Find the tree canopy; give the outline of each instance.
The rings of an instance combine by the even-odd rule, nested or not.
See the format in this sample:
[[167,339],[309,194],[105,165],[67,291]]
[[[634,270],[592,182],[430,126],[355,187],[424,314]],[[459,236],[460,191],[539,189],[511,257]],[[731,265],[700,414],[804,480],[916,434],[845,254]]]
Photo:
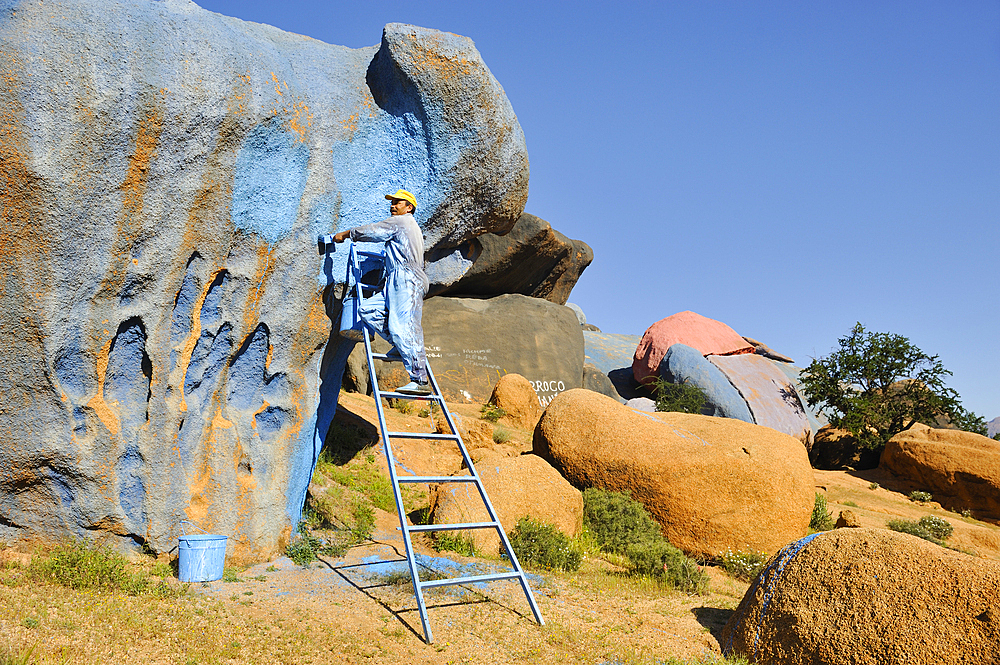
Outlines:
[[891,437],[918,422],[939,428],[943,416],[956,428],[986,435],[986,420],[963,408],[957,392],[944,384],[944,377],[952,375],[935,356],[927,355],[901,335],[868,331],[858,322],[848,336],[838,340],[840,348],[824,358],[814,359],[801,375],[801,383],[810,407],[819,406],[834,427],[850,431],[862,446],[875,449],[884,447]]

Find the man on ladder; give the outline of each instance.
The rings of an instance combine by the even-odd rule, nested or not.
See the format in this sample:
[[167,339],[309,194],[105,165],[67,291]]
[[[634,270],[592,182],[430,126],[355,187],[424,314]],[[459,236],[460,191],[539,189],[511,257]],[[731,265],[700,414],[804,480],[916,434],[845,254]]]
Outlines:
[[390,203],[391,216],[385,220],[337,233],[333,237],[338,244],[349,238],[354,242],[385,242],[385,258],[386,280],[384,289],[388,314],[384,321],[380,321],[380,333],[395,346],[389,353],[390,357],[398,353],[411,380],[407,385],[398,388],[396,392],[415,395],[430,395],[422,328],[422,303],[429,284],[424,268],[424,246],[422,233],[412,214],[416,208],[416,200],[413,193],[400,189],[393,194],[384,196]]

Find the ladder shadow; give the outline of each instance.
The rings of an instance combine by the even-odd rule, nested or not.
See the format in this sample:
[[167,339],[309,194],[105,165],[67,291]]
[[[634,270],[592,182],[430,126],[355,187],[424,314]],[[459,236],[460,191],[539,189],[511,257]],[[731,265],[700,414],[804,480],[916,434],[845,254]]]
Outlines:
[[[413,585],[407,567],[407,559],[394,544],[382,543],[392,548],[398,559],[373,561],[336,566],[325,560],[319,560],[347,583],[379,605],[387,612],[392,615],[408,630],[423,641],[424,637],[415,596],[411,594],[410,599],[415,603],[413,607],[395,608],[384,599],[377,596],[372,590],[400,586],[396,579],[383,580],[373,584],[364,584],[364,580],[351,579],[350,571],[370,567],[398,563],[404,566],[402,573],[406,585]],[[471,599],[459,599],[448,602],[429,602],[425,595],[425,609],[434,609],[491,603],[507,611],[521,619],[530,619],[530,615],[487,595],[481,590],[464,585],[453,585],[458,588],[475,597]],[[439,574],[434,568],[417,561],[417,565],[424,571]],[[408,618],[416,616],[416,624],[411,624]]]

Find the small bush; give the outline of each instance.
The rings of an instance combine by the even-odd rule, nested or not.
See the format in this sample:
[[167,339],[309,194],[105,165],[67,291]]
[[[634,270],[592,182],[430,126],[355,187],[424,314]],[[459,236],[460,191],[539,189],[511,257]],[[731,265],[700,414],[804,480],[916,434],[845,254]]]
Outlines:
[[445,532],[437,532],[434,539],[435,548],[439,551],[451,551],[461,555],[471,557],[476,556],[475,542],[471,536],[459,533]]
[[653,541],[662,538],[660,527],[641,503],[624,494],[595,488],[588,488],[583,492],[584,508],[584,525],[602,549],[615,554],[624,554],[627,547],[631,544]]
[[855,502],[850,500],[843,502],[843,505],[850,507],[859,508],[861,507]]
[[394,409],[401,414],[408,415],[414,413],[414,406],[411,400],[401,399],[395,399],[393,406]]
[[942,518],[936,516],[928,515],[917,521],[909,520],[888,520],[887,527],[892,530],[916,536],[939,545],[944,545],[944,540],[951,536],[953,532],[953,526]]
[[827,531],[833,528],[834,522],[832,515],[827,509],[826,497],[816,492],[815,497],[814,508],[812,514],[809,527],[815,531]]
[[708,587],[708,577],[695,561],[684,555],[684,553],[661,537],[656,540],[630,544],[625,552],[634,573],[653,577],[665,582],[679,590],[690,593],[703,593]]
[[427,408],[420,408],[417,413],[418,417],[423,418],[427,418],[431,415],[431,410]]
[[731,576],[746,582],[751,582],[756,579],[763,570],[769,558],[767,554],[753,550],[732,552],[731,548],[719,556],[724,570]]
[[512,436],[511,432],[507,429],[501,426],[495,426],[492,436],[494,442],[500,444],[508,442],[511,440]]
[[933,536],[941,540],[945,540],[953,534],[954,528],[948,521],[940,517],[931,515],[927,515],[918,519],[918,524]]
[[228,583],[238,583],[244,581],[238,575],[237,569],[230,567],[225,567],[223,573],[222,581]]
[[579,569],[582,557],[579,551],[572,547],[570,539],[553,525],[534,520],[528,517],[522,517],[509,535],[511,546],[518,559],[523,563],[528,563],[545,568],[572,571]]
[[880,488],[880,484],[877,482],[873,482],[869,484],[869,489],[874,491]]
[[684,383],[676,384],[659,377],[650,384],[656,396],[656,411],[661,412],[678,412],[696,414],[701,414],[707,399],[705,393],[700,389],[692,384]]
[[68,543],[58,546],[46,556],[33,559],[29,567],[29,574],[38,579],[49,581],[75,589],[100,589],[110,591],[120,591],[133,596],[157,590],[150,583],[146,574],[139,572],[132,572],[126,559],[121,555],[105,547],[96,547],[82,540],[74,540]]
[[908,496],[909,500],[913,502],[924,503],[932,501],[933,497],[931,493],[923,491],[912,491]]
[[972,517],[972,513],[970,509],[967,508],[962,510],[960,514],[964,518],[970,518]]
[[507,415],[505,410],[501,407],[490,404],[484,404],[480,411],[480,419],[488,421],[492,423],[497,423],[500,419]]

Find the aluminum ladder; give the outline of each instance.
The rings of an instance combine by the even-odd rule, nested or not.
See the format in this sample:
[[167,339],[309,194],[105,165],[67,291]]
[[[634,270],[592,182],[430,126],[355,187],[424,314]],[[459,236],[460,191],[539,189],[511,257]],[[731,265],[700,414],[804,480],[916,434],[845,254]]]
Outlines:
[[[379,424],[380,433],[386,458],[409,569],[426,643],[433,643],[433,635],[428,619],[424,593],[427,588],[505,580],[517,580],[521,586],[535,619],[540,626],[545,624],[529,585],[527,577],[513,550],[454,422],[429,363],[427,369],[432,394],[419,396],[383,390],[379,387],[374,360],[402,362],[400,358],[372,352],[371,333],[366,325],[362,324],[361,329]],[[412,545],[412,533],[467,530],[472,529],[495,529],[513,569],[500,573],[421,581]],[[488,514],[488,522],[418,525],[408,524],[400,490],[401,483],[471,483],[476,487]],[[398,474],[391,439],[416,439],[447,442],[457,445],[469,474],[460,476],[422,476]],[[439,406],[450,433],[396,432],[389,430],[386,423],[382,398],[409,400],[426,400]],[[352,295],[361,303],[366,300],[359,255],[367,259],[366,264],[380,266],[384,272],[384,253],[359,250],[351,243],[344,297],[345,301]]]

